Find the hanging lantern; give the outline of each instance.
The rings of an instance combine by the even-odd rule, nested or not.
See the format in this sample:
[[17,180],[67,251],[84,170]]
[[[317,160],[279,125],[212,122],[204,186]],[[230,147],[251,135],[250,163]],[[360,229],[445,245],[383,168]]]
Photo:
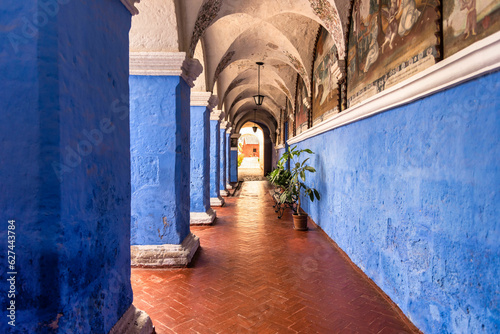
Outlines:
[[258,94],[253,96],[256,105],[260,106],[262,105],[264,100],[264,96],[260,94],[260,66],[261,66],[265,63],[261,62],[257,62],[256,64],[258,65]]

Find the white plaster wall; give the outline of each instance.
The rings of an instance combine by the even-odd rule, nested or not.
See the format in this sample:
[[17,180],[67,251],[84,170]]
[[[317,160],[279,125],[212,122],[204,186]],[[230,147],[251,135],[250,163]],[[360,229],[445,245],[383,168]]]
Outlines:
[[194,91],[198,91],[203,92],[207,91],[206,80],[206,67],[204,58],[204,54],[202,44],[202,40],[200,40],[197,45],[196,50],[195,48],[194,59],[195,59],[199,60],[203,67],[203,72],[199,75],[194,84],[196,84],[195,85],[192,90]]
[[129,36],[130,40],[130,51],[140,52],[148,51],[161,52],[176,52],[180,50],[179,45],[178,30],[175,5],[173,0],[148,0],[135,4],[140,13],[132,18],[132,25]]

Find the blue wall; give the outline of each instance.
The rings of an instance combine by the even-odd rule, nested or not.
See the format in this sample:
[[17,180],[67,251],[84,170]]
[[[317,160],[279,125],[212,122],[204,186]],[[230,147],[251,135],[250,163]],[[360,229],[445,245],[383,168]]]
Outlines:
[[130,76],[130,129],[132,176],[132,232],[131,245],[142,245],[180,244],[189,233],[190,209],[190,88],[180,76]]
[[226,144],[226,129],[220,129],[220,190],[226,190],[226,159],[227,155]]
[[231,137],[230,139],[231,134],[226,132],[226,148],[225,152],[226,158],[226,182],[229,183],[231,182]]
[[211,120],[210,123],[210,198],[218,198],[220,195],[220,175],[221,171],[220,166],[220,122],[215,120]]
[[190,212],[206,212],[210,206],[210,155],[210,112],[207,107],[191,106],[191,137],[190,146],[191,154],[190,199]]
[[[0,302],[1,306],[0,333],[47,333],[49,324],[58,327],[58,332],[107,333],[133,302],[130,283],[130,168],[128,106],[128,35],[131,15],[119,1],[72,1],[48,9],[36,8],[37,1],[2,0],[0,7],[0,131],[0,246]],[[9,327],[6,309],[8,285],[6,281],[7,221],[12,219],[16,221],[16,328]],[[39,18],[38,24],[34,24],[34,14]]]
[[420,329],[427,333],[500,333],[500,220],[500,73],[496,72],[415,102],[339,128],[306,140],[298,145],[302,148],[310,148],[316,153],[310,160],[318,172],[308,180],[322,195],[321,202],[303,202],[305,210],[369,277],[373,279]]
[[230,158],[231,156],[230,163],[230,167],[231,171],[230,178],[230,182],[234,183],[238,182],[238,151],[237,149],[235,150],[231,150],[230,153]]

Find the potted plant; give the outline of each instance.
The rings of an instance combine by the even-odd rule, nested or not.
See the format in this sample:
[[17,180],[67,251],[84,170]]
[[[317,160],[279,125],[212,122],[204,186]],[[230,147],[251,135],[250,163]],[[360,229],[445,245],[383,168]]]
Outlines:
[[274,187],[274,192],[272,196],[275,203],[273,207],[278,214],[279,220],[282,216],[287,205],[293,209],[293,202],[282,202],[281,197],[282,193],[289,187],[289,183],[291,178],[291,174],[289,170],[285,168],[285,164],[286,160],[280,159],[277,164],[277,167],[271,172],[266,176],[270,182]]
[[273,185],[277,188],[282,191],[288,188],[291,175],[290,171],[286,169],[284,164],[287,161],[282,158],[278,161],[276,168],[273,171],[268,174],[268,179],[272,185]]
[[294,229],[302,231],[307,229],[307,214],[301,210],[301,195],[309,199],[313,202],[315,198],[320,201],[320,193],[314,188],[309,187],[305,183],[307,173],[314,173],[316,172],[315,168],[307,164],[309,158],[307,158],[301,162],[299,159],[302,154],[314,154],[310,149],[297,149],[296,145],[283,155],[280,160],[286,161],[290,158],[290,165],[292,168],[290,172],[290,178],[288,182],[288,187],[285,188],[280,197],[280,202],[295,202],[296,204],[295,212],[293,215]]

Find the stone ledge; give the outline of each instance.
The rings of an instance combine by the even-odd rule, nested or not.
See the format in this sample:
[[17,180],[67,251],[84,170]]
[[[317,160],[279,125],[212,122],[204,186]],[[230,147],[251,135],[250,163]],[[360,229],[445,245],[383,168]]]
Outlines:
[[155,330],[151,319],[147,313],[143,311],[138,309],[132,304],[129,308],[119,320],[113,327],[108,334],[125,334],[123,333],[132,334],[154,334]]
[[231,126],[231,123],[227,121],[221,121],[220,128],[221,130],[225,130]]
[[210,198],[210,205],[214,207],[221,207],[223,206],[225,202],[223,198],[219,196],[219,197],[214,198]]
[[210,120],[213,121],[220,121],[224,118],[225,114],[222,110],[214,109],[213,110],[210,114]]
[[215,211],[211,208],[210,208],[205,212],[191,212],[190,215],[190,225],[211,225],[215,221],[216,215]]
[[227,197],[229,194],[227,190],[220,190],[220,195],[224,197]]
[[203,68],[200,62],[196,59],[187,58],[185,52],[129,52],[129,74],[132,75],[155,76],[181,76],[190,87],[194,88],[194,82],[198,76],[202,73]]
[[186,267],[191,261],[194,255],[200,246],[200,242],[198,237],[191,233],[184,240],[181,245],[175,244],[153,245],[137,245],[131,246],[131,267],[155,268],[178,267]]
[[226,189],[232,190],[233,188],[233,186],[231,184],[227,183],[226,185]]
[[190,97],[190,104],[191,106],[195,106],[208,107],[209,105],[209,101],[212,96],[212,93],[208,92],[202,92],[192,91]]

